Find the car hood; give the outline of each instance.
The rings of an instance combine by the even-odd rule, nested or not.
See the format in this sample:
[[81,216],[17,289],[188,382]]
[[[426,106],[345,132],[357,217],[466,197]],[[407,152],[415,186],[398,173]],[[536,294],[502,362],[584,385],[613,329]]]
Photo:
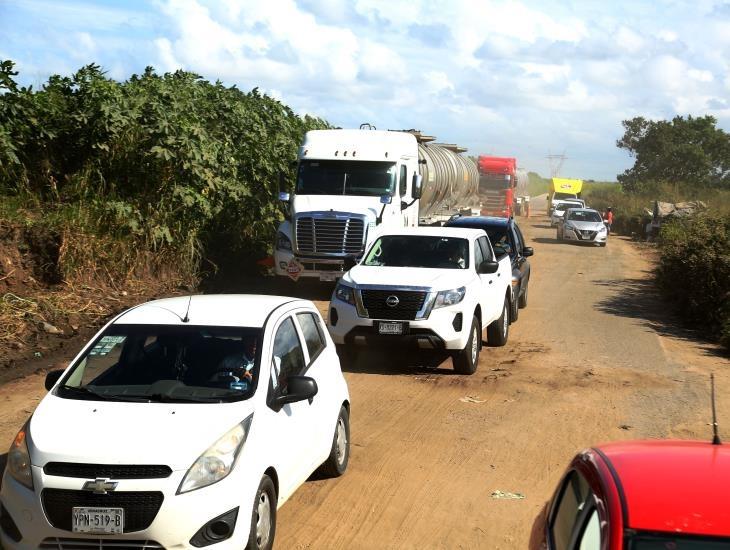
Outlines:
[[426,268],[370,266],[358,265],[345,274],[343,280],[348,283],[360,286],[376,285],[390,287],[404,286],[415,287],[427,287],[436,290],[448,290],[466,285],[475,274],[469,269],[438,269]]
[[195,403],[137,403],[68,399],[49,394],[39,405],[31,418],[29,434],[31,461],[33,465],[42,466],[51,461],[111,464],[163,464],[175,470],[186,470],[206,450],[237,423],[245,419],[254,410],[251,401],[231,403],[199,404]]
[[596,222],[574,221],[570,221],[566,222],[566,225],[570,225],[580,230],[586,230],[597,231],[601,229],[605,225],[601,222]]

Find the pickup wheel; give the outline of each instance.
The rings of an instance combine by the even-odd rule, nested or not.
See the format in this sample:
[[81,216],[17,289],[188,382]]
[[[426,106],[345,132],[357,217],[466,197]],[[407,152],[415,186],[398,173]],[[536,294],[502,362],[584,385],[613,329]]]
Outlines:
[[346,408],[342,406],[339,413],[331,447],[330,454],[325,462],[318,468],[317,473],[324,477],[333,478],[343,475],[347,467],[349,461],[350,439],[349,415]]
[[505,297],[504,303],[500,317],[496,320],[488,325],[487,332],[488,345],[492,347],[499,347],[503,346],[507,343],[509,331],[509,317],[510,307],[509,298]]
[[456,353],[452,359],[455,372],[459,374],[465,374],[469,375],[474,373],[477,369],[478,362],[481,343],[481,327],[478,318],[474,315],[471,326],[469,338],[464,349]]
[[525,283],[525,285],[524,292],[519,296],[518,301],[518,307],[521,309],[527,307],[528,300],[529,278]]

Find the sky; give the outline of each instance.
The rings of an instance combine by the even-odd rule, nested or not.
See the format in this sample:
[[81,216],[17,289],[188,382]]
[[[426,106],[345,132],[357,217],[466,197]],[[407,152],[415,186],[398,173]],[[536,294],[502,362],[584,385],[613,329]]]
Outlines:
[[52,74],[70,74],[87,63],[98,63],[115,79],[123,80],[151,65],[160,73],[182,68],[245,90],[255,87],[291,106],[298,113],[320,116],[335,125],[353,129],[365,121],[381,129],[418,129],[443,141],[469,147],[469,153],[517,157],[519,166],[549,176],[549,155],[566,155],[560,175],[610,181],[634,163],[627,153],[614,145],[622,133],[621,121],[637,116],[664,120],[679,115],[714,115],[720,127],[730,131],[730,0],[661,1],[449,0],[144,0],[112,1],[0,0],[0,58],[14,60],[21,84],[39,86]]

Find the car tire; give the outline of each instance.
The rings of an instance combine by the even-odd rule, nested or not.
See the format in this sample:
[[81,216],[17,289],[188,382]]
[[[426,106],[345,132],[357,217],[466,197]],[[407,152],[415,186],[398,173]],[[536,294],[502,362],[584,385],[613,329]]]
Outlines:
[[556,235],[556,239],[559,241],[561,241],[563,240],[563,236],[560,230],[558,227]]
[[248,542],[246,546],[246,550],[270,550],[273,546],[276,527],[277,498],[274,484],[270,476],[264,475],[259,485],[253,505]]
[[487,330],[487,335],[488,345],[492,347],[499,347],[503,346],[507,343],[509,334],[509,324],[508,319],[510,308],[509,298],[505,297],[505,299],[501,314],[499,318],[488,325]]
[[317,474],[322,477],[332,478],[341,476],[345,473],[349,461],[350,445],[350,435],[349,414],[344,404],[340,410],[335,428],[330,454],[327,459],[317,470]]
[[470,334],[464,349],[457,352],[452,359],[454,371],[459,374],[470,375],[474,373],[477,369],[481,344],[481,326],[478,318],[474,315],[470,329]]
[[519,316],[518,300],[513,300],[511,301],[510,302],[510,323],[513,323],[517,321]]
[[525,284],[524,292],[519,296],[518,301],[518,308],[522,309],[527,307],[528,301],[528,300],[529,278],[528,280]]
[[601,247],[605,247],[607,243],[603,242],[605,243],[599,243],[600,248]]

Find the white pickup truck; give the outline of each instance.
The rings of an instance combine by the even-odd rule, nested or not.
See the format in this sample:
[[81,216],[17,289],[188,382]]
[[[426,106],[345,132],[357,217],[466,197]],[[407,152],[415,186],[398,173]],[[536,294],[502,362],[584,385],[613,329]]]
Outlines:
[[333,339],[345,354],[350,354],[355,346],[394,345],[401,347],[406,344],[419,348],[447,350],[452,353],[454,370],[463,374],[475,373],[482,342],[482,332],[486,327],[488,344],[492,346],[504,346],[508,337],[512,296],[510,259],[505,255],[497,260],[485,231],[477,229],[432,227],[419,227],[389,231],[379,236],[364,255],[361,262],[346,273],[338,283],[331,298],[328,326]]

